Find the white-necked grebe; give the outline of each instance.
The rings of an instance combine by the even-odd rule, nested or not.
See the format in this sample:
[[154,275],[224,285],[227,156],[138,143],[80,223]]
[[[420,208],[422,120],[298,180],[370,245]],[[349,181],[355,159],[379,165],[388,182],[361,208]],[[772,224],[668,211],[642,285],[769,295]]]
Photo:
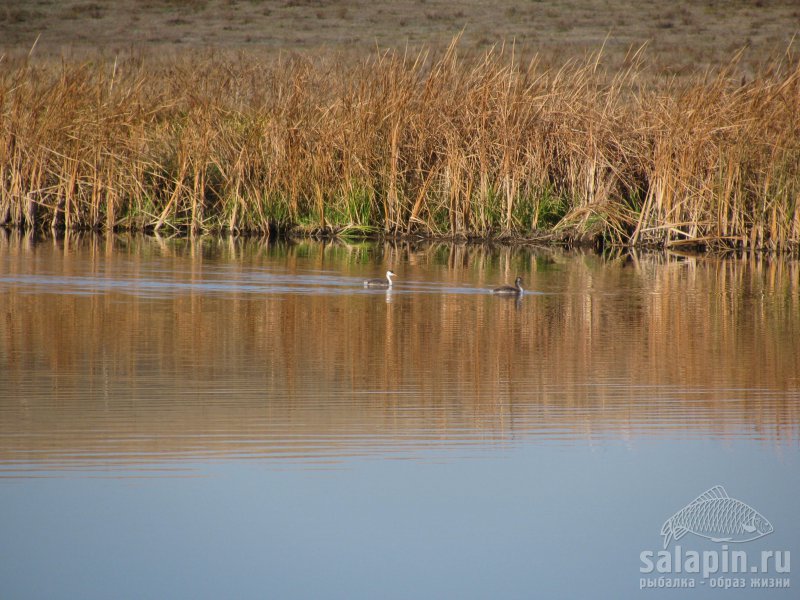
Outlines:
[[397,275],[390,270],[386,272],[386,278],[370,279],[364,281],[364,287],[377,288],[391,288],[393,283],[391,278]]
[[522,295],[524,291],[522,287],[522,277],[518,276],[515,280],[515,287],[509,286],[503,286],[493,289],[491,293],[502,295]]

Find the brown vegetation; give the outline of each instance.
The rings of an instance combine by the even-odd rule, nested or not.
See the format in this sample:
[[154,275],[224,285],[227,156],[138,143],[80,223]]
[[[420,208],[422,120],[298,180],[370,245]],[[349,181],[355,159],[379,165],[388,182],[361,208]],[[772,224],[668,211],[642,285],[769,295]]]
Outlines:
[[537,53],[546,67],[560,67],[566,58],[581,59],[605,44],[605,55],[611,69],[619,71],[629,50],[647,44],[655,73],[680,76],[723,65],[737,49],[748,48],[742,63],[749,76],[769,57],[783,52],[800,29],[800,7],[795,0],[677,0],[664,3],[629,0],[460,0],[456,3],[449,0],[135,0],[5,0],[0,7],[0,53],[27,52],[36,43],[36,53],[73,58],[101,56],[114,57],[144,50],[162,56],[213,48],[245,51],[257,60],[270,59],[277,52],[303,52],[313,56],[333,51],[361,59],[377,47],[397,50],[446,47],[454,36],[463,31],[462,52],[482,53],[504,40],[529,53]]
[[419,234],[450,236],[542,236],[624,244],[796,250],[800,247],[800,86],[791,40],[800,25],[800,13],[793,2],[674,2],[669,6],[613,1],[459,3],[457,10],[441,0],[402,0],[392,3],[285,0],[144,0],[134,3],[11,1],[0,12],[0,220],[15,227],[258,232],[291,227],[305,232]]
[[0,74],[0,221],[26,227],[256,231],[299,226],[309,231],[415,233],[449,236],[535,235],[541,228],[623,244],[701,245],[766,249],[797,249],[800,238],[800,64],[790,54],[750,79],[742,80],[735,61],[712,76],[699,76],[657,89],[641,86],[640,55],[630,55],[626,70],[607,72],[599,56],[554,70],[516,60],[513,48],[501,48],[474,59],[460,59],[455,41],[445,53],[404,56],[388,51],[358,62],[289,58],[263,63],[217,55],[161,61],[143,58],[104,62],[4,61]]

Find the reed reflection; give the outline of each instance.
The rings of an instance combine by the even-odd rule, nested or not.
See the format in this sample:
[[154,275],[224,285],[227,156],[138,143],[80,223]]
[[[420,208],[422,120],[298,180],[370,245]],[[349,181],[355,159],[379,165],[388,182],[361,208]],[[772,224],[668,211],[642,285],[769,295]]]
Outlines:
[[[316,459],[465,444],[498,444],[557,439],[574,444],[586,439],[643,436],[753,436],[776,444],[797,442],[800,419],[800,300],[798,263],[751,257],[728,259],[674,255],[623,255],[608,257],[543,249],[478,246],[459,244],[270,242],[265,240],[74,236],[44,240],[5,233],[0,235],[0,362],[0,461],[9,468],[23,463],[62,468],[91,464],[132,464],[236,456]],[[487,290],[522,273],[531,292],[516,298],[496,298]],[[399,273],[393,290],[364,290],[362,282],[383,266]]]

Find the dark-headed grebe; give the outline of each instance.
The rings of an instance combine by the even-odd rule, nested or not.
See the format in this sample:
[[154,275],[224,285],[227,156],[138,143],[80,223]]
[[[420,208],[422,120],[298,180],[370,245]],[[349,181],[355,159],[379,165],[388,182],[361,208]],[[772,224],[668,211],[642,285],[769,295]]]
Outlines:
[[391,288],[393,283],[391,278],[395,276],[395,273],[390,270],[386,272],[386,279],[377,278],[379,279],[370,279],[364,281],[364,287],[377,288]]
[[509,286],[503,286],[493,289],[491,293],[502,295],[519,295],[523,294],[522,281],[522,277],[517,276],[515,280],[515,287]]

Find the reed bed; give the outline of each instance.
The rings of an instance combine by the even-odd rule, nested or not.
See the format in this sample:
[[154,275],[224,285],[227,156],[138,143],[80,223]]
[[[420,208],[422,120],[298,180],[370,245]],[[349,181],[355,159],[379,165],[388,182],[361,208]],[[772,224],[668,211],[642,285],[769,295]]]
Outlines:
[[653,85],[641,52],[630,54],[625,70],[609,74],[603,67],[600,54],[553,69],[518,59],[513,48],[498,48],[477,58],[461,58],[456,40],[444,53],[377,52],[360,62],[281,55],[271,62],[257,62],[246,54],[132,58],[79,62],[5,58],[0,64],[0,223],[19,228],[258,233],[280,230],[347,235],[379,234],[495,238],[543,237],[624,245],[697,246],[797,252],[800,242],[800,64],[790,53],[743,81],[735,60],[714,72]]

